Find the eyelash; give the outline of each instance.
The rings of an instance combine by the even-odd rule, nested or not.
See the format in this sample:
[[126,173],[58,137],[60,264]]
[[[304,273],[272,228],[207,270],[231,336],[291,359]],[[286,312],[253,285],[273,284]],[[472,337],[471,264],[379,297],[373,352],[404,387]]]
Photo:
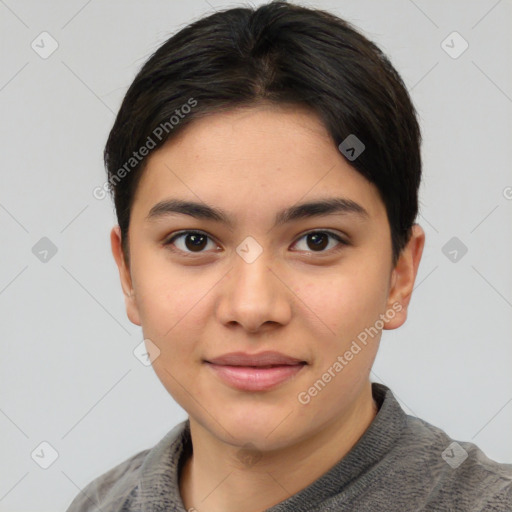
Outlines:
[[[186,230],[177,233],[163,243],[163,245],[170,248],[174,252],[178,252],[188,257],[195,257],[204,253],[204,251],[193,253],[195,252],[182,251],[181,249],[171,248],[175,240],[186,235],[191,234],[203,235],[212,240],[213,240],[206,232],[195,230]],[[309,235],[320,233],[329,235],[337,241],[340,245],[334,249],[319,251],[307,251],[315,254],[325,254],[331,252],[336,252],[343,248],[343,246],[347,246],[350,244],[344,240],[337,234],[328,230],[314,230],[303,234],[297,241]]]

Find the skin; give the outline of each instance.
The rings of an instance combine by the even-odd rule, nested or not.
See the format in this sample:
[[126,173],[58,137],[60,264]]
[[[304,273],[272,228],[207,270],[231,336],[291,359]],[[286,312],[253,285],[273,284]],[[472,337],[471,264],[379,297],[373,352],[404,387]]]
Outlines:
[[[214,114],[193,122],[151,155],[135,196],[129,230],[130,269],[122,256],[119,226],[111,230],[112,251],[119,270],[128,317],[161,352],[152,365],[163,385],[189,415],[194,452],[180,476],[180,491],[185,507],[201,512],[262,511],[300,491],[329,470],[355,445],[377,414],[369,376],[380,342],[380,330],[308,404],[299,403],[298,394],[307,391],[349,348],[358,335],[395,306],[394,317],[385,323],[384,329],[396,329],[404,323],[425,241],[424,230],[415,223],[410,241],[393,267],[390,229],[384,205],[376,187],[355,171],[335,146],[318,118],[308,109],[261,106]],[[234,389],[220,380],[202,360],[235,351],[257,352],[273,349],[309,363],[293,378],[268,391],[251,392]],[[352,214],[331,214],[272,228],[276,212],[297,203],[327,197],[347,197],[364,207],[370,215],[365,219]],[[235,218],[234,230],[218,222],[178,214],[151,223],[144,220],[153,205],[170,197],[201,202],[224,209]],[[162,245],[175,232],[192,228],[209,235],[198,252],[184,235],[167,246]],[[254,262],[248,264],[235,250],[248,235],[260,244],[262,252]],[[329,236],[319,250],[304,233],[325,230],[341,235],[349,244],[344,246]],[[249,462],[240,455],[250,442],[254,458]]]

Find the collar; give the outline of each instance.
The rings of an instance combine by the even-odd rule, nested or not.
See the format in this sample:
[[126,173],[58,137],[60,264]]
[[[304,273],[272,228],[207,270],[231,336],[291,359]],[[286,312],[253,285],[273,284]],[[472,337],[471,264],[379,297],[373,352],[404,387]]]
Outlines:
[[[389,388],[383,384],[373,382],[372,387],[372,395],[379,409],[373,421],[350,451],[333,467],[310,485],[289,498],[269,509],[268,512],[298,512],[311,510],[320,502],[325,501],[339,494],[352,485],[353,492],[358,489],[357,479],[366,472],[375,478],[388,469],[386,464],[379,464],[398,441],[406,424],[407,416]],[[161,512],[171,510],[178,512],[186,512],[179,491],[179,472],[184,461],[192,449],[189,419],[177,424],[157,445],[150,450],[141,468],[139,483],[139,510],[146,512]]]

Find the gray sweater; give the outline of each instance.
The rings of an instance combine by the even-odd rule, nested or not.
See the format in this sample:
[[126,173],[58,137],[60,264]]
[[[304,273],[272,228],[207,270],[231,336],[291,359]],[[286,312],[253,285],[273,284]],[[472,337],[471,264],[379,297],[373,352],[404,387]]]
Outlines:
[[[443,431],[425,421],[405,413],[389,388],[379,383],[372,383],[372,389],[379,411],[370,426],[352,449],[333,467],[310,485],[264,512],[326,512],[330,511],[381,512],[512,512],[512,464],[502,464],[491,460],[473,443],[453,440]],[[156,445],[133,456],[92,481],[74,499],[66,512],[186,512],[179,492],[178,477],[184,460],[191,452],[190,426],[188,419],[175,427]]]

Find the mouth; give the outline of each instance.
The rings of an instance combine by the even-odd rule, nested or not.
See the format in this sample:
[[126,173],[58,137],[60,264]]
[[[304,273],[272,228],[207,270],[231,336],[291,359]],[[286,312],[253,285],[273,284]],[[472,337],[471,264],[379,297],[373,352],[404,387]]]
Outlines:
[[218,357],[208,359],[203,361],[217,379],[232,388],[243,391],[265,391],[273,389],[297,376],[308,363],[304,360],[274,351],[266,351],[253,354],[242,352],[234,352],[225,354]]

